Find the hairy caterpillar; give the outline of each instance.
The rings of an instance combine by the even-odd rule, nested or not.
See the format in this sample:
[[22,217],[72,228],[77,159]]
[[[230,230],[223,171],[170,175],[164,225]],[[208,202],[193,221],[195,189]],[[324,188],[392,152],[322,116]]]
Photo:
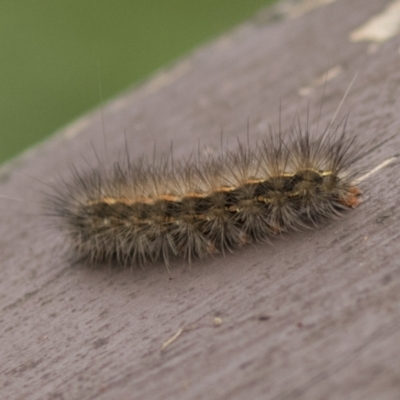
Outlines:
[[95,264],[114,260],[123,265],[143,264],[161,259],[168,265],[173,257],[182,257],[190,261],[217,252],[224,252],[254,241],[263,242],[288,230],[308,228],[327,218],[336,217],[341,210],[356,207],[360,202],[359,196],[361,192],[356,183],[359,172],[355,166],[362,153],[347,132],[345,123],[331,128],[332,121],[320,136],[302,128],[293,128],[289,135],[271,134],[253,145],[239,143],[237,151],[226,151],[216,155],[197,155],[185,160],[175,160],[171,151],[155,161],[144,157],[133,163],[129,158],[117,162],[108,170],[101,167],[82,173],[75,171],[72,181],[59,186],[47,205],[50,214],[59,218],[60,225],[66,232],[75,256]]

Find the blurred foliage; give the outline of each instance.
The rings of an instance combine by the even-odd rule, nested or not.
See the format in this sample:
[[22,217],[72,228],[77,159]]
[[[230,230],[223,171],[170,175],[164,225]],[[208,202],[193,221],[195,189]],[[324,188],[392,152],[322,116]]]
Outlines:
[[0,100],[1,141],[0,152],[0,162],[4,161],[68,123],[101,102],[99,86],[100,81],[104,100],[111,97],[197,46],[244,20],[275,0],[141,0],[1,0],[0,9]]

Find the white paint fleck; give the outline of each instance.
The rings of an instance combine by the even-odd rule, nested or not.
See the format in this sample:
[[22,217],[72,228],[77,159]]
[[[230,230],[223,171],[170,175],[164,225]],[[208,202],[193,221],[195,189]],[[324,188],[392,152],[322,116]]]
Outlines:
[[337,65],[324,72],[322,75],[313,80],[310,84],[299,89],[298,94],[303,97],[309,95],[313,90],[315,88],[322,85],[327,82],[331,81],[332,80],[342,72],[342,69],[340,65]]
[[396,0],[391,3],[380,13],[371,18],[364,24],[350,33],[350,41],[354,42],[367,41],[378,43],[382,43],[392,38],[400,33],[400,0]]
[[293,2],[286,3],[287,5],[287,9],[283,11],[288,18],[297,18],[307,13],[316,8],[332,3],[337,0],[303,0],[297,4]]

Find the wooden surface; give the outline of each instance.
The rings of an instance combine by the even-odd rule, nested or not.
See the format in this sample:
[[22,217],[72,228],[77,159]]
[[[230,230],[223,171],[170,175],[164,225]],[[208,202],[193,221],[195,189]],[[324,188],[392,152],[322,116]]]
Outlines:
[[[296,11],[272,20],[264,13],[103,107],[105,138],[99,111],[84,117],[37,148],[2,169],[0,195],[24,200],[20,202],[0,199],[1,324],[0,347],[0,399],[218,399],[400,399],[400,274],[399,163],[395,161],[363,182],[364,204],[344,214],[342,219],[329,222],[315,230],[290,234],[270,245],[248,246],[224,257],[219,256],[196,263],[190,268],[183,262],[176,262],[169,273],[162,264],[150,266],[145,270],[91,269],[81,264],[72,265],[62,252],[62,237],[38,206],[51,183],[70,176],[72,162],[78,169],[97,164],[93,146],[105,164],[111,164],[124,150],[125,131],[132,158],[153,151],[154,142],[161,153],[173,140],[175,157],[187,156],[199,141],[211,151],[218,149],[221,128],[228,146],[236,146],[236,135],[245,139],[248,119],[251,139],[268,131],[268,125],[278,126],[280,101],[284,129],[298,113],[303,122],[310,104],[310,124],[315,126],[322,97],[324,77],[329,76],[319,126],[327,125],[354,76],[359,72],[340,114],[351,111],[348,129],[371,146],[393,137],[365,159],[371,169],[400,151],[400,36],[379,42],[355,41],[354,31],[394,2],[390,1],[337,0],[303,13]],[[181,331],[180,335],[161,352],[161,345]]]

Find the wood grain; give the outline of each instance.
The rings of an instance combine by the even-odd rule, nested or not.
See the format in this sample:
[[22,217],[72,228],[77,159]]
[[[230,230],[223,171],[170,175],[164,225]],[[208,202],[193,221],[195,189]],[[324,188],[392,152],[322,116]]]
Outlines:
[[[221,128],[228,146],[236,146],[236,136],[246,139],[247,121],[252,139],[279,125],[279,107],[283,129],[288,128],[297,114],[304,123],[309,105],[311,126],[327,126],[354,76],[359,72],[338,117],[350,112],[348,129],[371,147],[382,142],[365,160],[369,169],[400,152],[400,36],[378,43],[350,41],[351,33],[387,7],[393,1],[336,0],[304,14],[271,19],[271,13],[263,14],[194,53],[103,107],[104,127],[99,110],[84,117],[39,146],[2,169],[0,194],[24,201],[0,200],[1,318],[0,353],[0,398],[5,399],[286,399],[400,399],[400,274],[399,163],[395,161],[363,181],[364,204],[337,220],[310,231],[293,233],[266,246],[248,246],[224,257],[218,256],[188,266],[176,261],[169,274],[163,265],[149,266],[146,270],[90,269],[81,264],[71,265],[62,250],[62,237],[38,206],[51,183],[70,176],[72,163],[80,170],[97,163],[94,147],[105,164],[110,164],[124,152],[126,135],[131,158],[146,153],[151,156],[155,142],[157,155],[173,143],[175,157],[188,156],[198,141],[209,151],[218,151]],[[330,70],[324,96],[323,82]],[[324,105],[318,118],[322,96]]]

